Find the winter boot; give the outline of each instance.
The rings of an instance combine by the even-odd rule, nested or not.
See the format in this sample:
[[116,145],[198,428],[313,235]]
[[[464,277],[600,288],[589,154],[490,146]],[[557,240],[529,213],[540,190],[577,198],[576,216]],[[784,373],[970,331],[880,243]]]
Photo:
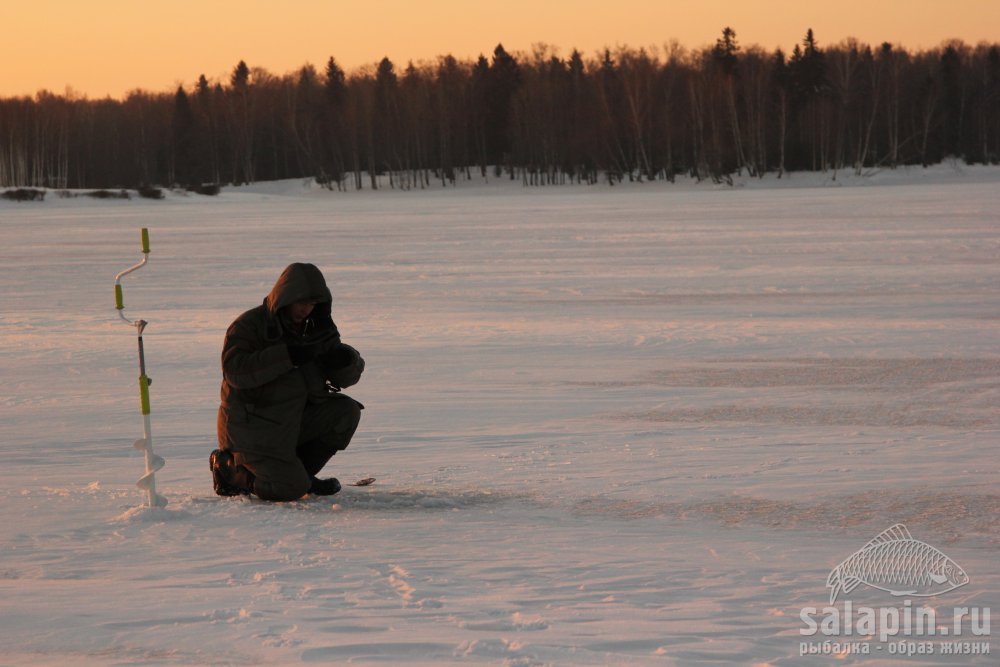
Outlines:
[[308,493],[319,496],[329,496],[334,495],[342,489],[340,482],[336,478],[320,479],[314,476],[311,479],[311,483]]
[[236,465],[232,453],[217,449],[210,454],[210,468],[213,478],[213,486],[216,494],[222,496],[251,495],[254,491],[254,475],[244,467]]

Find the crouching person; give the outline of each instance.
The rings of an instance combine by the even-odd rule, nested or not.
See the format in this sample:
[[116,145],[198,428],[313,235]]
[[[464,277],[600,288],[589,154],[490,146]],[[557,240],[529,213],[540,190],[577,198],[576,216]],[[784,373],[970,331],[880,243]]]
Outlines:
[[318,479],[318,475],[333,455],[347,447],[358,426],[362,405],[340,391],[356,383],[364,369],[364,361],[355,349],[341,342],[339,332],[331,317],[331,293],[320,270],[312,264],[293,263],[284,270],[262,305],[241,314],[227,330],[222,355],[223,378],[218,419],[219,448],[211,453],[210,464],[216,494],[226,496],[253,494],[264,500],[283,501],[295,500],[306,494],[333,495],[342,487],[336,478]]

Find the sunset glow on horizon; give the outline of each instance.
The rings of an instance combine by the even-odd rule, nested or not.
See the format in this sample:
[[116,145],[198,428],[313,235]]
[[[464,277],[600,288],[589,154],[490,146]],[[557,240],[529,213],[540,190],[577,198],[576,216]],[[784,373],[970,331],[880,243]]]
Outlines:
[[310,63],[320,70],[332,55],[348,73],[388,56],[401,70],[409,62],[433,61],[447,53],[464,60],[490,54],[498,42],[511,52],[530,52],[534,44],[545,43],[565,57],[575,48],[590,58],[604,48],[624,45],[657,50],[674,40],[686,48],[695,49],[713,44],[725,26],[732,26],[741,45],[790,51],[812,27],[821,46],[835,44],[849,37],[874,45],[887,41],[909,49],[930,49],[951,38],[971,44],[1000,42],[1000,3],[996,0],[956,0],[949,3],[927,0],[841,0],[831,3],[766,0],[751,2],[684,0],[638,0],[627,3],[586,0],[547,2],[516,0],[488,3],[397,0],[357,3],[304,0],[283,8],[256,0],[201,2],[178,0],[152,12],[149,5],[122,0],[99,0],[89,3],[43,0],[6,7],[0,53],[5,66],[0,82],[0,96],[32,95],[44,89],[61,95],[69,90],[91,98],[122,97],[130,90],[169,91],[180,85],[190,88],[202,73],[211,81],[226,81],[238,60],[280,76]]

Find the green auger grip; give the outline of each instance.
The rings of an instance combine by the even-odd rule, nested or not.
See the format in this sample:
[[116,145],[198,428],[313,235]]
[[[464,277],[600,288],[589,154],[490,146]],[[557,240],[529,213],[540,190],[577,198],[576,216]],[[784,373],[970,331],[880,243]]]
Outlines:
[[141,412],[142,415],[149,415],[150,413],[149,380],[148,376],[142,375],[139,377]]
[[123,299],[123,292],[121,284],[115,284],[115,295],[116,309],[121,310],[124,308]]
[[141,232],[142,252],[147,255],[150,251],[148,228],[142,228]]

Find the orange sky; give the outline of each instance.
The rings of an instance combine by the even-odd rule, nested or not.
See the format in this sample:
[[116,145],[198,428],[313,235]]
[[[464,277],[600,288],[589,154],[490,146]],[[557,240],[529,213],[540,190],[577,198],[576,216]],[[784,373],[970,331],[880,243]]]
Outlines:
[[172,0],[163,4],[124,0],[7,0],[0,15],[0,96],[32,94],[43,88],[62,94],[68,87],[89,97],[120,96],[135,87],[158,92],[192,84],[202,72],[210,79],[226,79],[239,59],[281,75],[310,61],[320,69],[332,54],[348,71],[387,56],[401,68],[410,60],[432,59],[447,52],[464,59],[490,52],[499,41],[510,51],[528,51],[537,41],[553,45],[565,56],[575,47],[590,56],[602,47],[620,45],[659,47],[673,39],[691,48],[712,44],[725,25],[733,26],[742,45],[758,44],[769,49],[780,46],[788,51],[811,26],[821,46],[852,36],[873,44],[889,41],[911,49],[935,47],[946,39],[1000,42],[1000,0],[363,0],[294,0],[288,4],[269,0]]

